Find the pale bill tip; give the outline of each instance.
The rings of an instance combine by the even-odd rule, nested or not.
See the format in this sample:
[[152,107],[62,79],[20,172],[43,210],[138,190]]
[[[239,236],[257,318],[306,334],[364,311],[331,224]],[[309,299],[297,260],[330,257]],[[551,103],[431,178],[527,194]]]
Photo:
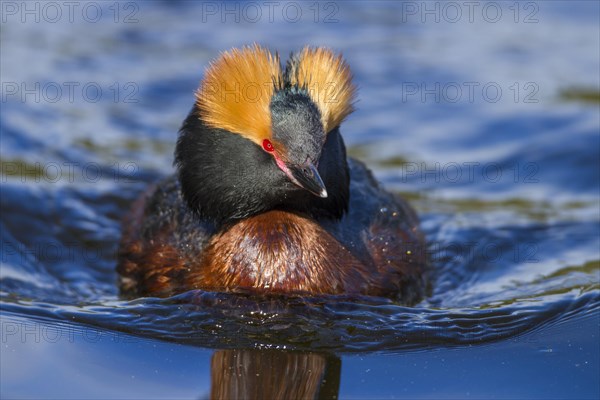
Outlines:
[[328,194],[325,188],[323,188],[319,194],[320,197],[323,198],[327,198],[328,196]]

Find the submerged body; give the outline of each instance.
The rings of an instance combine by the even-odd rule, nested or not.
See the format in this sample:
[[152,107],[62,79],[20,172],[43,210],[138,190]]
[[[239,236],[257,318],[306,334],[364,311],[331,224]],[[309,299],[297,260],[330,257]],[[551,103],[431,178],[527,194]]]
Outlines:
[[[216,117],[205,110],[209,101],[204,98],[198,101],[183,125],[176,151],[178,173],[150,188],[135,204],[125,223],[118,264],[122,293],[129,296],[168,296],[192,289],[223,291],[251,291],[259,293],[336,294],[358,294],[390,297],[411,305],[423,297],[427,283],[424,237],[419,230],[417,216],[405,201],[382,189],[362,163],[347,159],[339,128],[340,121],[352,111],[350,105],[342,103],[328,109],[305,85],[293,84],[290,70],[296,74],[310,61],[311,76],[318,76],[319,63],[346,73],[345,65],[328,53],[306,50],[288,63],[282,85],[269,94],[268,123],[261,129],[255,113],[247,112],[237,103],[232,110],[221,109]],[[253,57],[262,50],[256,47],[235,56]],[[349,101],[352,93],[340,92],[336,98]],[[238,63],[235,73],[245,72],[246,64]],[[225,75],[216,65],[208,74]],[[253,120],[235,121],[241,115],[251,116]],[[352,89],[347,81],[340,84],[347,91]],[[228,66],[239,60],[231,58],[225,60]],[[273,62],[270,57],[264,57],[264,64]],[[218,119],[230,115],[225,122]]]

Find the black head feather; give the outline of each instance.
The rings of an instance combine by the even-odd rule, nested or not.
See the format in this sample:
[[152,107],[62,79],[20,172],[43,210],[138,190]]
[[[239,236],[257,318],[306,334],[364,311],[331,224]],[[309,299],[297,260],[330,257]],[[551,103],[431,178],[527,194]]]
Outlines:
[[[202,218],[221,224],[241,219],[273,209],[281,209],[307,214],[315,218],[327,218],[340,219],[347,210],[349,198],[349,175],[344,144],[337,128],[323,138],[324,142],[321,149],[309,140],[298,142],[299,149],[308,155],[318,153],[318,170],[329,194],[328,198],[320,198],[293,184],[274,162],[273,157],[253,142],[238,134],[206,126],[198,117],[198,110],[194,107],[184,122],[180,132],[175,152],[175,159],[184,198],[190,207]],[[308,109],[313,108],[299,100],[298,107]],[[283,116],[280,121],[289,121],[292,116]],[[293,132],[281,131],[282,138]]]

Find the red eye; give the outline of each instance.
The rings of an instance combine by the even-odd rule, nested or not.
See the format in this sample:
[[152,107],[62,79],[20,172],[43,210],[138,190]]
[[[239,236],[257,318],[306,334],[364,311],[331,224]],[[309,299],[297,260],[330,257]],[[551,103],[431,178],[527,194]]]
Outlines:
[[263,142],[263,147],[265,151],[269,152],[273,152],[274,150],[273,144],[272,144],[270,140],[266,139],[264,139]]

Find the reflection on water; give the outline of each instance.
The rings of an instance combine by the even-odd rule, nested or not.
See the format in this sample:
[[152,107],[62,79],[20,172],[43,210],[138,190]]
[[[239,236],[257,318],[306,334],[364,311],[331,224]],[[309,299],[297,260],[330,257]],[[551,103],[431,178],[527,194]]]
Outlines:
[[[224,369],[214,370],[213,358],[223,357],[237,364],[239,374],[233,384],[264,384],[264,378],[251,368],[244,369],[234,358],[243,359],[245,364],[259,365],[264,368],[289,366],[288,371],[304,366],[326,366],[325,375],[321,375],[320,396],[330,399],[338,384],[337,377],[340,372],[339,398],[388,398],[393,397],[420,398],[424,392],[436,397],[514,398],[597,398],[598,358],[600,354],[597,329],[600,315],[596,314],[575,315],[561,323],[490,345],[469,346],[461,349],[445,348],[404,351],[399,355],[379,354],[340,355],[341,363],[327,353],[300,353],[268,349],[236,349],[211,351],[195,346],[183,346],[159,340],[149,340],[104,329],[95,329],[68,322],[58,324],[56,319],[40,323],[27,317],[4,314],[0,316],[2,351],[2,398],[13,398],[12,393],[18,393],[24,398],[46,398],[50,392],[54,398],[88,398],[93,399],[158,398],[207,399],[211,392],[211,381],[216,374],[223,374]],[[269,388],[286,387],[294,384],[282,378]],[[23,360],[37,360],[33,364]],[[271,372],[276,375],[282,371]]]
[[211,399],[268,399],[281,400],[294,398],[299,399],[337,399],[339,390],[341,362],[339,358],[331,355],[312,353],[300,353],[236,349],[237,350],[222,350],[214,352],[211,362]]

